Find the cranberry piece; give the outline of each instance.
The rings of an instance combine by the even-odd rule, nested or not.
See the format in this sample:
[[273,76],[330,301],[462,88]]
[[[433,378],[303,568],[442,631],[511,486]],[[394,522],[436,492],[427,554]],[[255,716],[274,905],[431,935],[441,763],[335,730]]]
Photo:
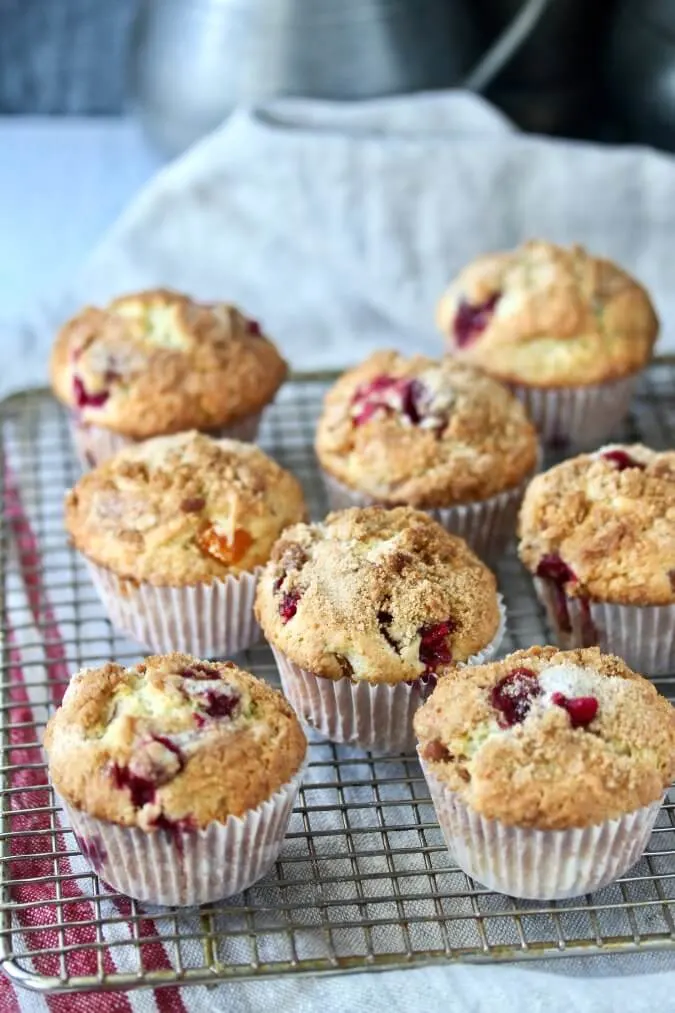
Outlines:
[[382,636],[396,654],[400,654],[400,645],[390,633],[387,627],[393,622],[393,615],[385,610],[378,610],[377,617],[378,627]]
[[86,407],[102,407],[106,402],[111,394],[108,390],[103,390],[95,393],[91,393],[87,391],[83,381],[79,376],[74,375],[72,379],[75,402],[78,409],[82,409]]
[[446,762],[452,759],[452,755],[439,739],[435,739],[428,742],[423,751],[423,758],[431,762]]
[[160,743],[164,748],[175,755],[179,762],[179,772],[182,770],[185,764],[185,757],[182,751],[172,740],[165,736],[154,734],[151,737],[153,741]]
[[256,337],[262,336],[262,330],[260,325],[258,321],[250,318],[247,322],[247,330],[250,335]]
[[165,830],[173,834],[188,832],[197,829],[193,817],[189,815],[176,819],[167,816],[163,813],[159,813],[151,822],[151,826]]
[[146,805],[154,802],[156,794],[156,782],[147,777],[134,774],[128,766],[124,766],[113,763],[111,770],[113,782],[116,788],[120,789],[127,788],[130,793],[132,804],[137,808],[141,808]]
[[283,594],[279,607],[279,613],[284,624],[288,623],[296,614],[298,604],[301,597],[299,590],[291,590]]
[[536,569],[536,575],[551,582],[556,590],[554,606],[558,625],[562,632],[571,632],[572,627],[564,588],[566,583],[576,581],[576,576],[572,569],[555,553],[543,555]]
[[77,834],[74,834],[77,843],[82,854],[93,868],[95,872],[100,873],[107,858],[107,853],[102,840],[97,834],[90,837],[83,837]]
[[204,662],[195,662],[194,664],[183,669],[178,673],[181,677],[197,680],[209,680],[220,679],[220,672],[215,667]]
[[417,425],[423,417],[423,409],[427,394],[425,386],[415,378],[397,378],[382,375],[358,387],[352,401],[355,412],[353,418],[354,425],[359,426],[367,422],[379,411],[390,413],[398,411],[408,419],[412,425]]
[[536,675],[533,671],[525,667],[519,667],[505,676],[491,691],[491,705],[500,712],[498,723],[503,728],[511,727],[523,721],[529,712],[533,702],[541,694],[542,690]]
[[626,451],[619,449],[614,449],[602,453],[602,457],[612,463],[618,471],[622,471],[633,468],[645,471],[646,465],[633,459]]
[[461,300],[453,324],[454,334],[457,346],[461,348],[469,344],[487,327],[502,293],[498,292],[491,295],[480,303],[471,304],[465,300]]
[[210,717],[218,719],[232,717],[240,701],[240,697],[238,693],[234,691],[229,687],[223,687],[222,691],[209,689],[204,693],[199,695],[198,702],[204,712]]
[[427,671],[434,672],[438,666],[452,663],[452,651],[447,639],[454,630],[456,626],[451,618],[439,623],[422,627],[420,631],[421,639],[419,650],[419,660],[424,664]]
[[187,497],[181,501],[180,508],[182,512],[190,513],[201,511],[205,505],[205,499],[202,497]]
[[566,710],[570,718],[570,721],[573,728],[586,727],[593,721],[597,714],[598,708],[598,700],[594,697],[587,697],[569,698],[560,692],[554,692],[551,697],[552,703]]

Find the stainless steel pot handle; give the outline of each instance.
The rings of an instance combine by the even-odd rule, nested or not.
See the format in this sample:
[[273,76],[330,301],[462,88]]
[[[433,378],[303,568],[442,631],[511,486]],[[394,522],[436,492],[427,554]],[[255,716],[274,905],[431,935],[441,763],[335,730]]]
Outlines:
[[464,79],[461,86],[467,89],[479,92],[485,89],[513,57],[532,32],[551,0],[525,0],[520,10]]

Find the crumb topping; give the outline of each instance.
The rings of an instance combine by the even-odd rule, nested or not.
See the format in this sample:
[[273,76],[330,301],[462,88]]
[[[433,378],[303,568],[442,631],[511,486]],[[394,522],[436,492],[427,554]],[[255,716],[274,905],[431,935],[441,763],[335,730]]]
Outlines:
[[81,478],[65,498],[65,525],[74,544],[86,557],[124,577],[169,586],[192,584],[254,569],[268,560],[272,545],[283,529],[307,516],[302,490],[297,480],[255,446],[231,440],[215,440],[205,434],[190,432],[155,439],[126,448]]
[[256,614],[267,639],[300,666],[322,677],[393,683],[439,675],[488,646],[497,633],[500,617],[495,577],[460,538],[449,534],[426,514],[409,508],[385,509],[374,507],[331,513],[322,524],[300,524],[288,529],[276,544],[257,588]]
[[432,773],[481,815],[507,824],[546,830],[585,826],[615,818],[658,800],[675,775],[675,710],[650,682],[630,670],[622,660],[593,648],[565,652],[553,647],[535,647],[490,664],[457,670],[443,679],[413,719],[421,753]]
[[642,368],[651,356],[658,331],[658,319],[646,289],[610,260],[594,257],[579,245],[566,248],[542,241],[531,241],[514,250],[484,255],[469,263],[452,283],[438,304],[437,321],[446,338],[449,351],[504,381],[547,387],[594,384],[624,377]]
[[317,431],[316,450],[322,467],[345,485],[366,493],[383,504],[403,503],[418,507],[441,507],[483,499],[520,484],[537,464],[537,436],[519,401],[507,389],[471,367],[448,358],[438,361],[420,356],[408,359],[395,352],[378,352],[340,378],[327,395]]
[[519,518],[520,556],[530,572],[559,586],[567,596],[632,605],[654,605],[675,603],[675,451],[656,452],[642,445],[608,445],[595,452],[570,459],[535,477],[527,489]]
[[56,340],[51,359],[51,382],[58,398],[76,413],[81,422],[95,424],[137,440],[193,428],[207,430],[224,427],[260,410],[271,400],[286,376],[287,366],[270,340],[264,336],[257,322],[246,317],[236,307],[223,303],[200,303],[176,292],[162,289],[142,292],[118,298],[104,308],[86,307],[64,325]]
[[111,663],[96,669],[83,669],[73,677],[58,711],[49,721],[45,735],[51,779],[66,801],[95,817],[148,830],[172,825],[180,829],[196,829],[256,807],[285,783],[299,770],[307,744],[293,711],[282,695],[230,662],[204,662],[185,654],[150,657],[130,669]]

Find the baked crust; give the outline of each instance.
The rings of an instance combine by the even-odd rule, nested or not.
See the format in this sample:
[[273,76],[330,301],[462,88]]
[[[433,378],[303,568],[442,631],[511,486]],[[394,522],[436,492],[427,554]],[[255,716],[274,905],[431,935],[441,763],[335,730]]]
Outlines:
[[[258,411],[271,401],[287,375],[287,366],[272,342],[261,333],[257,323],[226,303],[200,303],[171,290],[160,289],[130,294],[114,300],[105,308],[86,307],[62,327],[53,346],[50,367],[51,380],[55,395],[85,423],[96,424],[136,440],[195,428],[208,431],[230,424]],[[78,398],[77,384],[86,392],[84,405],[81,390]]]
[[[469,365],[446,358],[439,361],[421,356],[406,358],[393,351],[380,351],[341,377],[327,395],[316,434],[316,453],[324,470],[350,488],[366,493],[384,505],[406,504],[421,508],[444,507],[485,499],[516,486],[536,467],[538,445],[536,433],[519,401],[505,388]],[[375,410],[362,425],[357,419],[364,406],[363,391],[387,377],[395,383],[381,395],[376,394]],[[414,390],[414,407],[406,412],[407,392]]]
[[301,486],[296,479],[254,445],[231,440],[216,440],[202,433],[192,432],[157,438],[127,447],[82,477],[65,496],[65,525],[74,546],[93,562],[114,571],[118,576],[161,586],[180,586],[210,581],[230,575],[252,570],[268,560],[273,544],[284,528],[307,517]]
[[[582,827],[616,818],[659,800],[675,774],[675,710],[650,682],[630,670],[622,660],[593,648],[565,652],[553,647],[533,647],[494,663],[458,670],[440,681],[432,695],[413,718],[420,750],[432,773],[482,816],[510,825],[548,830]],[[514,670],[523,668],[534,674],[542,690],[522,722],[502,728],[492,700],[493,689]],[[592,695],[597,701],[597,714],[589,725],[575,728],[566,709],[550,700],[555,686],[567,687],[569,697]]]
[[[481,651],[494,639],[500,620],[495,577],[460,538],[449,534],[426,514],[406,507],[391,509],[374,507],[333,512],[320,524],[301,524],[288,529],[276,544],[257,588],[256,615],[267,639],[295,663],[318,676],[335,680],[346,677],[371,683],[394,683],[416,680],[430,671],[441,672]],[[440,632],[443,655],[446,644],[452,655],[448,663],[430,663],[429,633],[448,622],[447,636]]]
[[52,783],[67,802],[94,817],[147,830],[160,826],[198,828],[257,807],[298,772],[306,752],[306,739],[291,707],[281,694],[230,662],[201,662],[187,654],[152,656],[130,669],[111,662],[97,669],[84,669],[73,676],[62,703],[48,723],[44,740]]
[[[592,454],[585,454],[566,461],[535,477],[526,491],[519,518],[520,556],[526,567],[535,575],[545,556],[559,556],[575,577],[564,583],[565,594],[613,603],[642,606],[675,603],[675,450],[659,453],[641,445],[609,445]],[[638,463],[635,467],[617,467],[616,454]]]
[[[592,256],[581,245],[566,248],[542,241],[530,241],[515,250],[483,255],[463,269],[441,298],[437,308],[437,324],[445,336],[449,351],[502,381],[539,387],[587,386],[622,378],[641,370],[650,359],[660,325],[648,293],[642,285],[610,260]],[[458,343],[456,328],[457,313],[463,303],[488,309],[477,331]]]

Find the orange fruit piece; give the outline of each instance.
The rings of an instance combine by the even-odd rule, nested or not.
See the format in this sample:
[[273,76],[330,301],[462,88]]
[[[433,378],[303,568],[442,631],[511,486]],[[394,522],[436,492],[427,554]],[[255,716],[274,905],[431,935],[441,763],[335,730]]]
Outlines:
[[235,564],[243,557],[253,542],[251,535],[244,529],[236,529],[232,543],[223,535],[218,533],[214,525],[209,525],[197,535],[197,542],[202,552],[206,553],[219,562],[226,565]]

